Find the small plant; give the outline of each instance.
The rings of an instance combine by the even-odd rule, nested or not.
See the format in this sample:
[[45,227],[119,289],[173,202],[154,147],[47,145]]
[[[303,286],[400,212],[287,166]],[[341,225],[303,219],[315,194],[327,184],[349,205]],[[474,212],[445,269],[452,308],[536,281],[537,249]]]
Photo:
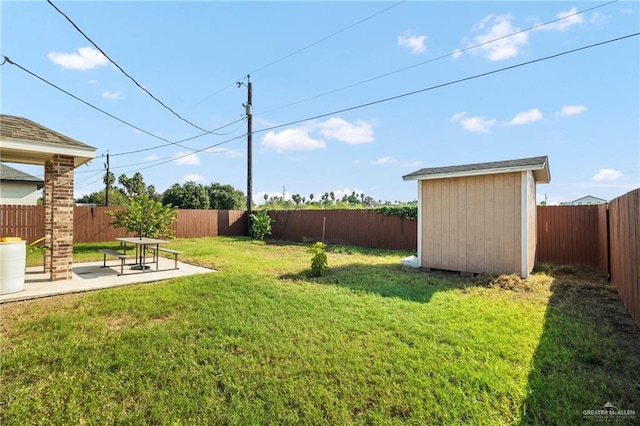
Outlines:
[[109,224],[116,228],[126,228],[127,232],[136,233],[139,237],[160,238],[172,238],[175,232],[172,227],[177,217],[177,209],[169,205],[162,205],[162,203],[154,200],[145,194],[130,200],[127,206],[124,210],[107,211],[106,214],[115,219]]
[[254,239],[263,240],[266,236],[271,235],[272,231],[271,225],[272,221],[266,210],[262,210],[251,214],[251,235]]
[[44,252],[49,248],[43,245],[39,245],[45,240],[45,237],[42,237],[26,245],[26,257],[28,258],[29,257],[38,255],[39,256],[44,254]]
[[326,245],[322,242],[317,242],[309,247],[308,247],[307,251],[312,255],[311,264],[311,268],[312,276],[317,277],[322,276],[328,268],[327,258],[326,251]]

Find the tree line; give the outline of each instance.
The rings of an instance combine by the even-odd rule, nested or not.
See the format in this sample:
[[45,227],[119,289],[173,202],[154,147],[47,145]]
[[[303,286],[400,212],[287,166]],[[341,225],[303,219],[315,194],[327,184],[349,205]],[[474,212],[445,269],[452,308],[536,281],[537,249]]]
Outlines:
[[76,199],[76,203],[85,204],[93,204],[103,206],[128,206],[129,200],[144,196],[154,201],[181,209],[208,209],[231,210],[243,210],[246,206],[246,197],[244,193],[230,185],[217,183],[205,185],[189,181],[181,185],[177,183],[172,186],[162,193],[158,193],[153,185],[147,185],[141,173],[137,172],[131,177],[122,174],[117,181],[120,186],[116,185],[115,175],[109,172],[103,180],[106,189]]
[[[146,184],[141,173],[137,172],[131,177],[122,174],[116,179],[114,173],[110,172],[104,177],[105,189],[84,196],[76,199],[76,203],[115,207],[128,205],[131,200],[143,197],[166,206],[170,206],[180,209],[245,210],[247,202],[245,194],[241,191],[228,184],[213,183],[205,185],[189,181],[183,184],[176,183],[162,193],[157,192],[154,186]],[[323,194],[318,197],[312,193],[307,196],[292,194],[290,198],[286,199],[281,196],[274,196],[264,195],[264,202],[260,207],[267,210],[303,209],[376,209],[386,214],[391,211],[404,216],[411,217],[414,213],[407,213],[403,208],[408,206],[410,212],[416,209],[417,202],[404,203],[399,201],[393,202],[378,200],[364,194],[353,191],[339,197],[332,191]]]

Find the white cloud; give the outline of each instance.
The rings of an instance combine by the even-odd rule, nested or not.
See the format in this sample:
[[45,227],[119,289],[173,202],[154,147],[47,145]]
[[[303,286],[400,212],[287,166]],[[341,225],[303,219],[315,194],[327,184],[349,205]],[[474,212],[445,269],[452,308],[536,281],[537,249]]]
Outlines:
[[376,160],[371,161],[371,164],[376,165],[383,165],[388,164],[395,163],[398,161],[397,160],[390,156],[386,156],[388,157],[383,157]]
[[498,15],[500,16],[489,15],[472,27],[474,31],[484,31],[483,33],[474,37],[472,41],[467,41],[467,47],[482,44],[482,45],[470,51],[474,52],[479,52],[492,61],[499,61],[508,59],[517,56],[520,48],[528,43],[528,33],[524,32],[504,37],[521,30],[511,23],[513,16],[509,14]]
[[323,136],[328,139],[335,139],[339,141],[351,144],[358,144],[372,142],[374,141],[374,133],[371,124],[361,120],[357,120],[353,124],[339,117],[332,117],[323,123],[319,123],[318,125]]
[[633,9],[629,8],[623,8],[622,10],[621,8],[621,13],[626,15],[633,14]]
[[133,132],[137,134],[142,134],[143,132],[141,130],[135,128],[134,127]]
[[106,91],[104,92],[103,92],[102,96],[104,99],[108,99],[112,100],[119,99],[123,96],[122,95],[121,91],[114,92]]
[[615,181],[624,177],[623,173],[619,171],[612,169],[600,169],[598,173],[593,176],[592,180],[598,182],[608,182]]
[[479,132],[488,132],[493,125],[495,125],[496,121],[492,119],[490,120],[485,119],[479,116],[475,116],[473,117],[465,117],[460,120],[460,122],[463,128],[468,131]]
[[278,133],[272,131],[267,133],[262,139],[262,145],[265,150],[273,150],[277,152],[290,151],[306,151],[318,149],[324,149],[326,146],[324,140],[314,139],[308,135],[308,131],[300,128],[292,128],[290,129],[286,129]]
[[353,159],[353,164],[360,164],[360,160],[356,160],[358,159],[354,160]]
[[425,52],[426,49],[425,42],[427,38],[425,35],[417,35],[414,31],[410,30],[401,35],[397,36],[398,45],[406,47],[410,49],[413,54],[417,54]]
[[153,154],[150,155],[144,158],[145,161],[155,161],[160,159],[157,155]]
[[453,59],[457,59],[462,56],[463,53],[461,49],[457,48],[452,52],[452,57]]
[[89,84],[93,84],[97,83],[97,80],[89,80],[88,82]]
[[183,152],[179,152],[173,156],[173,161],[175,164],[186,165],[200,165],[200,158],[196,154]]
[[390,156],[385,156],[387,157],[382,157],[375,160],[370,161],[370,164],[378,166],[385,165],[389,165],[393,164],[402,167],[417,167],[422,165],[424,163],[421,161],[410,161],[398,159]]
[[455,114],[451,117],[450,117],[449,121],[455,122],[458,121],[468,113],[465,112],[460,112]]
[[578,115],[586,111],[588,109],[583,105],[567,105],[562,107],[560,111],[555,114],[558,116],[567,116]]
[[183,176],[182,181],[183,183],[191,181],[191,182],[200,183],[204,183],[208,182],[206,178],[200,175],[196,174],[190,174]]
[[82,47],[77,49],[79,53],[50,52],[47,56],[50,60],[66,69],[87,70],[102,66],[105,66],[109,64],[108,59],[101,53],[97,50],[90,47]]
[[511,125],[520,125],[534,122],[540,120],[543,116],[542,112],[538,108],[534,108],[526,112],[522,112],[517,114],[508,124]]
[[539,30],[547,30],[564,31],[573,26],[584,22],[584,18],[582,14],[577,14],[577,9],[574,5],[570,10],[566,11],[562,11],[555,15],[556,18],[562,20],[555,22],[536,28]]

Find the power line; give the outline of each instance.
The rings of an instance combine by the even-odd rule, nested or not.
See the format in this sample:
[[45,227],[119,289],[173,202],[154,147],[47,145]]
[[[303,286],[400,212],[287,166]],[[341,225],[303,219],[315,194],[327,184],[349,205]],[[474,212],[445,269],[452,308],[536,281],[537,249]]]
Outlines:
[[260,133],[280,128],[289,126],[303,122],[317,119],[370,106],[429,91],[494,74],[548,60],[580,51],[611,43],[640,35],[640,31],[616,38],[565,51],[555,54],[532,60],[490,71],[459,79],[417,90],[386,98],[322,114],[262,129],[256,130],[252,133]]
[[487,41],[471,46],[412,65],[402,68],[361,81],[307,98],[287,104],[256,114],[254,115],[259,116],[316,99],[380,79],[406,71],[423,65],[460,54],[466,51],[472,50],[485,45],[523,33],[529,32],[535,29],[579,15],[617,2],[620,0],[613,0],[599,5],[558,18],[521,30]]
[[[165,160],[157,164],[152,165],[127,171],[130,172],[135,172],[147,169],[171,162],[188,156],[202,152],[206,150],[214,148],[230,142],[239,139],[246,137],[246,132],[245,134],[231,138],[221,142],[206,147],[198,150],[194,150],[193,152],[178,156],[170,158],[172,159]],[[117,168],[122,168],[126,166],[121,166]],[[116,167],[112,167],[113,170]]]
[[[374,105],[425,92],[484,77],[517,68],[552,59],[596,47],[615,42],[640,35],[639,32],[623,36],[565,51],[551,55],[483,73],[425,88],[382,99],[351,107],[293,121],[287,123],[253,131],[253,134],[260,133],[324,117],[331,115],[354,110]],[[151,168],[190,155],[245,137],[247,134],[229,139],[219,143],[193,152],[179,157],[175,157],[157,164],[129,171],[138,171]]]
[[278,63],[327,40],[352,28],[377,16],[406,2],[408,0],[402,0],[386,8],[381,10],[339,30],[326,36],[321,39],[314,42],[276,60],[253,71],[247,74],[252,75],[258,72]]
[[[176,142],[171,142],[167,144],[149,148],[140,149],[132,151],[111,154],[111,157],[118,156],[128,155],[157,149],[165,147],[170,145],[182,143],[207,135],[210,132],[207,132],[180,140]],[[244,116],[243,118],[237,120],[212,130],[213,131],[220,130],[231,125],[241,122],[245,120]],[[216,133],[216,135],[229,135],[233,133],[238,130],[239,126],[233,130],[227,133]],[[192,147],[187,149],[192,150]],[[177,145],[183,147],[185,146],[179,145]]]
[[[345,27],[330,34],[291,53],[258,68],[252,72],[247,73],[246,75],[251,75],[263,70],[287,59],[299,53],[325,41],[360,24],[365,22],[406,2],[408,0],[401,0],[384,9],[381,10]],[[196,105],[237,84],[234,82],[223,87],[199,102]]]
[[50,0],[46,1],[59,13],[81,34],[116,67],[138,87],[150,96],[154,100],[181,120],[202,131],[207,132],[207,130],[191,122],[180,115],[155,96],[140,84],[117,63],[113,60],[90,38],[61,10]]
[[145,130],[106,111],[82,99],[40,76],[15,62],[8,57],[4,55],[4,61],[19,68],[23,71],[78,101],[100,112],[117,121],[156,139],[166,142],[166,144],[150,148],[133,151],[126,153],[121,153],[111,154],[111,156],[115,156],[146,151],[172,145],[176,145],[188,150],[194,149],[180,144],[209,134],[220,135],[213,132],[244,120],[244,117],[240,119],[219,127],[211,131],[205,131],[204,133],[197,135],[175,142],[173,142],[167,139]]

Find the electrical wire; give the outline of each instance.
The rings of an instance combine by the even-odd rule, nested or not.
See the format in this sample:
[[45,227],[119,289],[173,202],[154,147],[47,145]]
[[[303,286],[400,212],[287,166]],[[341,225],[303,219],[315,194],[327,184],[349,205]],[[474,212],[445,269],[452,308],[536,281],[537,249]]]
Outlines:
[[460,54],[466,51],[472,50],[485,45],[523,33],[561,21],[596,9],[610,5],[620,0],[614,0],[599,5],[539,24],[490,40],[471,46],[415,64],[386,73],[339,88],[297,101],[254,114],[254,116],[260,116],[272,112],[293,106],[352,88],[393,75],[430,63]]
[[4,55],[4,60],[8,63],[15,66],[34,77],[69,96],[86,105],[100,112],[117,121],[156,139],[157,139],[167,143],[165,145],[134,151],[127,153],[120,153],[112,154],[112,156],[123,155],[131,153],[141,152],[171,145],[175,145],[190,150],[194,149],[180,144],[209,134],[219,135],[217,133],[213,133],[213,131],[219,130],[244,120],[245,118],[240,119],[224,125],[217,128],[212,131],[206,131],[201,134],[186,138],[177,142],[174,142],[145,130],[106,111],[86,101],[71,93],[31,71],[10,59],[10,58]]
[[[332,33],[291,53],[260,67],[253,71],[244,75],[252,75],[272,66],[308,49],[325,41],[360,24],[365,22],[406,2],[408,0],[401,0],[379,11],[343,28]],[[200,101],[196,103],[196,105],[237,84],[234,82],[223,87]],[[243,77],[241,80],[247,77]]]
[[[551,55],[486,72],[417,90],[351,107],[293,121],[283,124],[269,127],[253,131],[252,134],[262,133],[268,131],[292,125],[325,117],[336,114],[387,102],[409,96],[445,87],[480,78],[510,70],[522,67],[556,58],[600,46],[619,41],[640,35],[640,32],[638,32],[565,51]],[[224,141],[178,157],[174,157],[161,163],[128,171],[129,172],[144,170],[164,164],[186,156],[190,155],[228,143],[246,136],[246,134]]]
[[253,134],[260,133],[304,122],[326,117],[332,115],[350,111],[386,102],[417,94],[472,80],[513,69],[552,59],[596,47],[615,42],[640,35],[640,31],[616,38],[584,46],[528,61],[486,72],[463,78],[432,86],[425,88],[378,100],[326,113],[320,114],[315,116],[293,121],[283,124],[260,129],[252,132]]
[[59,13],[82,35],[120,71],[134,83],[138,87],[158,103],[181,120],[202,131],[209,133],[213,133],[212,131],[208,131],[186,119],[176,112],[155,96],[140,84],[117,63],[113,60],[90,38],[62,11],[50,0],[46,1]]
[[[161,148],[175,144],[183,143],[193,139],[201,137],[210,134],[207,132],[177,141],[178,142],[171,142],[167,144],[154,147],[147,148],[130,151],[118,153],[110,154],[111,157],[127,155],[153,150]],[[246,120],[246,117],[227,124],[222,126],[212,130],[217,131],[229,126]],[[235,132],[239,129],[239,126],[233,130],[227,133],[216,133],[216,135],[229,135]],[[187,148],[190,150],[193,148]],[[182,145],[177,145],[182,147]]]
[[326,36],[323,38],[314,42],[276,60],[253,71],[247,74],[252,75],[267,68],[293,56],[299,53],[323,42],[356,26],[373,18],[406,2],[408,0],[401,0],[384,9],[381,10],[339,30]]

